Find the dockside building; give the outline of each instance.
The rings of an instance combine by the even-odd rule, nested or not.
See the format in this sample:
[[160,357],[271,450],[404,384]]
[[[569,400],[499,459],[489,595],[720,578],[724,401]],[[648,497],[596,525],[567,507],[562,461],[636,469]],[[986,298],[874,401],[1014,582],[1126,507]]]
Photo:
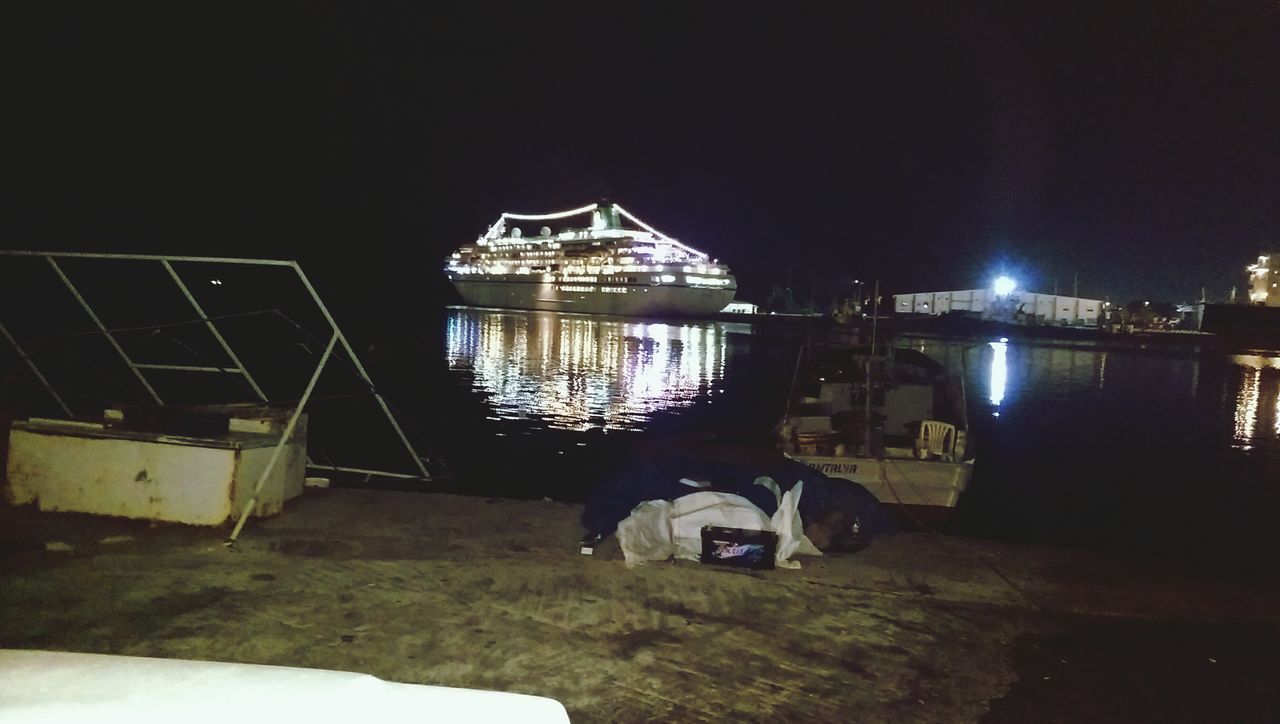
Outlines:
[[1101,300],[1022,291],[1012,291],[1002,294],[993,289],[972,289],[968,290],[912,293],[894,295],[894,312],[902,314],[937,315],[949,313],[969,313],[985,319],[996,319],[1006,321],[1025,321],[1029,323],[1094,326],[1098,324],[1100,315],[1104,313],[1105,303]]
[[1280,252],[1259,256],[1257,263],[1248,266],[1250,291],[1249,296],[1249,302],[1254,305],[1274,307],[1280,306],[1280,271]]

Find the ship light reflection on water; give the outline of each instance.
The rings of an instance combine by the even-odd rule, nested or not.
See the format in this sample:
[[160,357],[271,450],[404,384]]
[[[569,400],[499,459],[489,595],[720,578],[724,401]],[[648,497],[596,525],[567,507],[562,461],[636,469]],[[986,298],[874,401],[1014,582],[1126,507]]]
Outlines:
[[475,387],[487,393],[494,418],[501,420],[536,420],[556,429],[582,431],[592,429],[639,429],[659,411],[691,406],[724,378],[727,337],[719,325],[652,324],[543,313],[530,314],[458,311],[451,313],[446,330],[446,353],[451,369],[473,369]]
[[1234,355],[1231,361],[1240,367],[1241,379],[1235,399],[1233,439],[1233,446],[1243,451],[1249,451],[1255,448],[1264,434],[1280,436],[1280,372],[1280,358],[1254,355]]
[[1235,432],[1234,436],[1238,447],[1243,450],[1248,450],[1252,448],[1251,442],[1254,436],[1260,393],[1261,369],[1255,368],[1245,374],[1237,399],[1237,405],[1235,411]]
[[[989,380],[989,399],[992,405],[999,407],[1005,395],[1007,380],[1007,339],[1002,338],[1000,342],[990,342],[989,345],[993,352]],[[994,416],[999,417],[999,410],[993,412]]]

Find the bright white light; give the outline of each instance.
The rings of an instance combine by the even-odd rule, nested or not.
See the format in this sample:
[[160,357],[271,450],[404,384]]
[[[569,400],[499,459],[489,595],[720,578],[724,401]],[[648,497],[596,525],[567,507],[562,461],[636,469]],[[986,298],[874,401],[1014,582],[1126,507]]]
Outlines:
[[990,381],[989,400],[994,405],[1000,405],[1005,395],[1007,380],[1007,342],[990,342],[989,344],[993,351],[990,373]]
[[675,275],[665,274],[660,276],[660,278],[663,283],[673,283],[675,280]]
[[1002,297],[1007,296],[1013,292],[1016,288],[1016,281],[1010,277],[1002,275],[996,278],[993,285],[993,289],[996,295]]
[[566,211],[544,214],[519,214],[507,212],[501,216],[509,219],[524,220],[551,220],[564,218],[593,211],[598,208],[598,204],[591,204],[579,208]]

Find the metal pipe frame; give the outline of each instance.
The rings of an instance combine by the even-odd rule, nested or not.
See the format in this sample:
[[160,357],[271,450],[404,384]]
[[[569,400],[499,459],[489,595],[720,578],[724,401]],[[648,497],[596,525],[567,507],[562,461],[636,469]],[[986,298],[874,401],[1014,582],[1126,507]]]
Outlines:
[[[173,267],[172,262],[291,268],[331,328],[332,336],[328,348],[291,420],[291,426],[303,410],[321,371],[331,356],[335,344],[340,343],[352,366],[364,381],[421,475],[329,465],[321,466],[308,461],[308,468],[359,473],[389,478],[433,480],[422,458],[408,439],[384,398],[376,388],[352,347],[298,263],[292,260],[282,260],[160,255],[0,250],[0,257],[44,258],[96,326],[98,331],[105,336],[158,404],[164,404],[141,370],[148,369],[193,372],[217,372],[241,374],[262,402],[270,402],[268,396],[256,382]],[[75,259],[156,262],[162,265],[236,367],[232,368],[135,363],[111,333],[60,267],[56,259]],[[1,324],[0,331],[69,419],[73,413],[39,369],[35,362]],[[261,481],[255,490],[255,497],[261,486]],[[237,531],[243,524],[243,516]]]
[[[179,371],[206,372],[212,372],[232,374],[244,374],[244,370],[240,368],[230,367],[158,364],[152,363],[138,363],[135,366],[140,369]],[[263,397],[264,402],[268,401]]]
[[311,465],[312,469],[352,473],[390,478],[410,480],[419,480],[422,476],[402,473],[393,473],[370,469],[344,466],[330,465]]
[[167,259],[161,263],[190,304],[204,321],[208,328],[235,366],[237,371],[241,373],[262,402],[267,402],[268,399],[263,391],[246,369],[227,341],[223,337],[213,322],[207,315]]
[[233,545],[257,502],[265,483],[277,462],[284,448],[292,436],[303,411],[332,353],[340,335],[335,328],[322,356],[287,424],[266,465],[257,480],[250,498],[246,503],[236,524],[226,543],[229,546]]
[[158,405],[165,404],[145,376],[121,346],[60,267],[54,257],[46,256],[47,260],[57,275],[68,289],[100,331],[109,342]]
[[402,443],[411,454],[416,465],[425,479],[431,478],[421,457],[418,455],[397,421],[383,397],[373,384],[361,362],[346,338],[341,332],[336,322],[314,289],[306,275],[298,264],[294,263],[293,267],[299,279],[311,295],[314,301],[330,325],[346,352],[351,363],[365,381]]
[[0,323],[0,332],[9,342],[26,365],[35,376],[42,386],[52,397],[68,418],[74,417],[71,411],[57,392],[50,384],[38,367],[4,326]]

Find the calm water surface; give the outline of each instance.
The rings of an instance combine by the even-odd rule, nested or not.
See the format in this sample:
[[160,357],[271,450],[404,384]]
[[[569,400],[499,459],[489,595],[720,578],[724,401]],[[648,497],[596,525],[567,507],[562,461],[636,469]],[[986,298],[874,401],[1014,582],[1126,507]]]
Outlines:
[[[1269,542],[1270,512],[1280,500],[1280,353],[1231,354],[1193,349],[1147,349],[1024,341],[956,341],[903,337],[895,343],[921,349],[964,378],[970,418],[979,446],[974,483],[962,500],[956,531],[965,535],[1116,550],[1216,556],[1275,549]],[[764,432],[773,425],[784,403],[801,340],[739,324],[708,322],[651,323],[589,316],[451,309],[446,316],[444,350],[456,400],[445,437],[462,486],[499,478],[502,489],[471,491],[580,500],[599,471],[635,440],[730,430]]]
[[675,411],[712,400],[723,391],[730,332],[718,324],[674,324],[612,321],[580,315],[498,313],[455,310],[447,320],[446,347],[450,367],[472,374],[476,391],[487,398],[494,419],[538,425],[561,430],[644,430],[659,412]]

